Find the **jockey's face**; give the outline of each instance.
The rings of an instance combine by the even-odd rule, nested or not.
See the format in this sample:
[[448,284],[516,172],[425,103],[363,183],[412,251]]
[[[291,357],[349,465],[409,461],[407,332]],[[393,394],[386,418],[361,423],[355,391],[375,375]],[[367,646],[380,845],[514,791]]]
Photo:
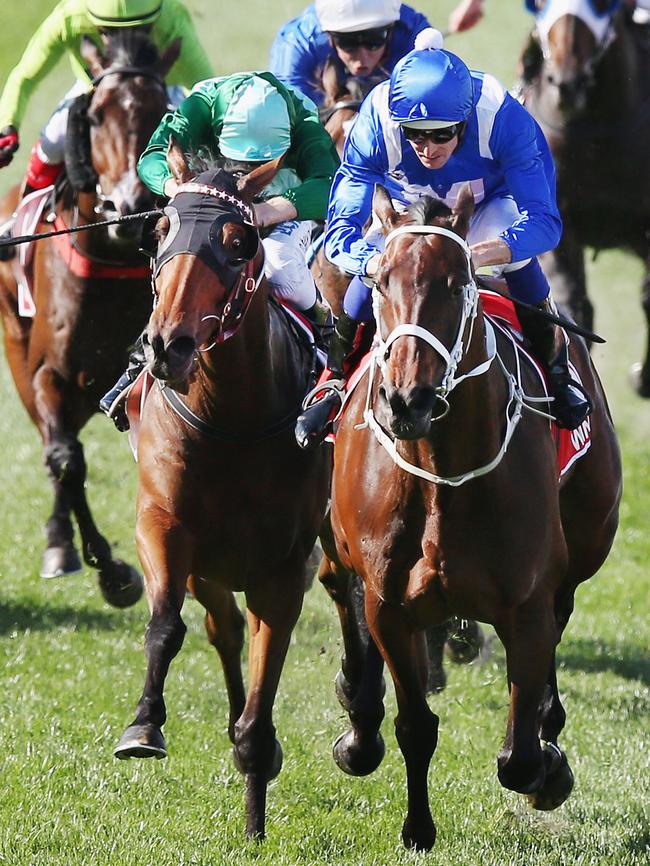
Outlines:
[[364,31],[345,33],[330,33],[330,40],[339,58],[351,75],[355,77],[369,77],[381,62],[385,54],[390,34],[390,27],[385,27]]
[[440,169],[447,163],[458,145],[458,135],[456,135],[447,142],[441,143],[437,143],[430,139],[426,138],[415,141],[409,141],[421,163],[428,169]]

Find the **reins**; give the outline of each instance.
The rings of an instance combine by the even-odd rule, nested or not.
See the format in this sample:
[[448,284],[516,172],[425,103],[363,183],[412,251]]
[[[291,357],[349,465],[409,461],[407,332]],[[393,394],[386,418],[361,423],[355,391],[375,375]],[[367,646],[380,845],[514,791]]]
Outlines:
[[66,235],[98,228],[126,223],[138,220],[143,220],[149,217],[156,216],[162,216],[161,210],[151,210],[133,214],[129,214],[108,220],[46,232],[26,235],[0,240],[0,248],[8,247],[30,242],[49,238],[61,235]]

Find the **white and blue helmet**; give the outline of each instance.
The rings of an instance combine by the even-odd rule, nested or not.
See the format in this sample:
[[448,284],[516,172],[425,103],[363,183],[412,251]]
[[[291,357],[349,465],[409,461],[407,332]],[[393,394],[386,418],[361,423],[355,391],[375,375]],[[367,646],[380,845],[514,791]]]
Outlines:
[[[389,112],[392,120],[402,125],[432,128],[441,128],[467,121],[473,106],[473,86],[469,69],[459,57],[441,47],[442,40],[438,31],[431,31],[438,36],[416,40],[416,49],[408,53],[397,63],[390,78],[389,101]],[[422,37],[429,32],[423,30]]]

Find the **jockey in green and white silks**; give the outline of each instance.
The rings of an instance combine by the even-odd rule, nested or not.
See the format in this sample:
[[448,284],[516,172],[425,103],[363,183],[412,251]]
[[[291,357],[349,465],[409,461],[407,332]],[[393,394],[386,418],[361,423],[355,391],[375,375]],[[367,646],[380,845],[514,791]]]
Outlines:
[[282,166],[271,185],[262,192],[263,201],[255,205],[258,226],[272,229],[264,239],[266,275],[276,295],[285,299],[312,318],[317,298],[316,288],[305,261],[313,220],[325,220],[330,185],[338,164],[338,158],[331,139],[320,123],[315,105],[292,88],[284,86],[269,72],[251,72],[216,78],[199,83],[175,111],[164,116],[139,161],[138,173],[145,184],[157,195],[172,195],[176,186],[165,155],[172,133],[186,154],[208,151],[215,158],[220,156],[247,165],[268,161],[284,154]]
[[19,144],[19,130],[32,92],[65,53],[69,56],[76,82],[52,114],[32,152],[26,178],[27,187],[32,190],[47,186],[54,181],[62,169],[68,110],[72,99],[90,89],[91,80],[81,55],[82,37],[88,37],[101,47],[103,33],[114,28],[146,28],[155,46],[162,52],[176,40],[181,39],[180,55],[167,77],[172,104],[177,104],[184,95],[182,88],[191,88],[196,82],[213,74],[212,66],[199,41],[188,10],[180,0],[61,0],[32,37],[19,62],[9,76],[0,100],[0,167],[9,164]]

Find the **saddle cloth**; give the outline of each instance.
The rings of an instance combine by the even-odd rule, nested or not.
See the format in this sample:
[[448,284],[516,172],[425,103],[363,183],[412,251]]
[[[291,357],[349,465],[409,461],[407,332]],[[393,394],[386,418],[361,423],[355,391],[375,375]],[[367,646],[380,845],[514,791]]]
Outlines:
[[[517,342],[522,353],[537,372],[546,391],[546,382],[545,375],[540,364],[526,349],[514,304],[509,300],[486,290],[481,290],[480,294],[484,312],[497,328],[507,329]],[[589,450],[591,443],[591,417],[588,417],[578,429],[572,431],[560,428],[554,422],[548,421],[556,447],[558,480],[562,478],[575,463]],[[372,355],[369,353],[364,356],[348,379],[344,404],[365,375],[370,365]],[[579,375],[575,367],[570,363],[570,371],[573,379],[582,384]],[[325,441],[335,443],[336,434],[335,430],[327,436]]]
[[[17,285],[17,292],[18,314],[22,317],[33,318],[36,312],[36,308],[33,296],[33,257],[35,246],[35,241],[18,245],[16,254],[12,260],[12,269]],[[54,186],[50,186],[30,193],[22,199],[17,208],[12,234],[15,238],[22,235],[33,234],[41,221],[45,207],[51,197]]]

